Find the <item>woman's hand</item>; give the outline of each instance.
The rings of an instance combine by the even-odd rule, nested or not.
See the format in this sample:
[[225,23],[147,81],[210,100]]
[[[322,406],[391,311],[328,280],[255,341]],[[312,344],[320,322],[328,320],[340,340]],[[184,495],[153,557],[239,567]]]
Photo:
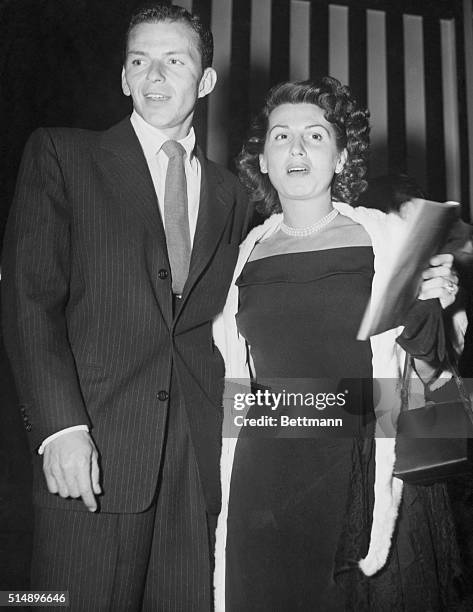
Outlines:
[[458,277],[453,268],[453,255],[449,254],[440,254],[431,258],[429,262],[430,267],[422,273],[423,280],[419,291],[418,299],[425,300],[439,298],[443,310],[455,302],[456,297],[458,290]]

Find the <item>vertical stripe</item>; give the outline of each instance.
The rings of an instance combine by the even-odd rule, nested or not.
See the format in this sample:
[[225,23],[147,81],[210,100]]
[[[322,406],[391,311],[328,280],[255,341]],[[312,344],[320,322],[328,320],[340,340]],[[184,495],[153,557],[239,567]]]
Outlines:
[[271,85],[288,80],[289,76],[290,28],[290,5],[288,1],[282,2],[278,0],[272,0],[271,21],[271,58],[270,79]]
[[462,217],[466,220],[471,219],[470,210],[470,203],[469,196],[470,192],[469,167],[468,138],[468,111],[467,107],[465,67],[466,60],[464,42],[463,7],[462,3],[457,2],[454,6],[455,12],[455,41],[456,53],[458,105],[459,112],[458,116],[459,128],[460,158],[460,175],[461,189]]
[[[207,150],[207,131],[208,127],[207,123],[208,115],[208,96],[206,98],[199,100],[197,106],[194,116],[194,125],[198,142],[205,152]],[[198,15],[203,23],[209,27],[211,22],[211,10],[212,0],[193,0],[193,14]]]
[[251,12],[251,0],[239,0],[233,3],[231,50],[230,75],[230,116],[235,119],[228,123],[229,139],[229,159],[233,160],[241,148],[242,142],[250,122],[249,90],[250,58],[250,34]]
[[333,5],[329,5],[329,71],[330,75],[340,80],[344,84],[348,84],[349,75],[348,68],[348,8],[343,6]]
[[387,82],[388,118],[388,136],[387,140],[388,158],[388,167],[390,174],[407,173],[406,160],[407,151],[406,146],[405,93],[404,70],[404,35],[402,13],[386,13],[386,20]]
[[229,99],[228,95],[229,87],[229,71],[231,55],[231,32],[232,0],[220,0],[212,3],[211,20],[211,27],[214,37],[215,53],[214,66],[219,76],[219,80],[216,88],[209,98],[208,107],[208,144],[207,149],[209,158],[223,164],[227,164],[228,152],[228,123]]
[[268,89],[270,80],[269,76],[270,72],[271,48],[271,12],[272,0],[252,0],[251,11],[251,32],[250,47],[251,63],[250,86],[250,106],[253,114],[259,108]]
[[465,66],[466,88],[466,100],[468,131],[468,156],[469,162],[468,166],[469,180],[469,190],[468,199],[470,206],[470,218],[473,218],[473,60],[473,13],[472,0],[463,0],[464,47]]
[[363,7],[350,6],[349,13],[349,77],[350,89],[360,105],[367,106],[367,50],[366,11]]
[[425,72],[425,89],[426,141],[427,192],[430,198],[441,201],[445,200],[446,196],[445,177],[444,135],[443,116],[442,75],[441,41],[440,36],[440,22],[436,17],[424,16],[423,23],[424,56]]
[[425,159],[426,135],[425,112],[424,67],[422,18],[418,16],[404,15],[405,65],[405,97],[406,119],[407,157],[407,169],[409,174],[418,181],[422,187],[426,189],[426,166]]
[[290,35],[290,80],[305,80],[309,78],[310,71],[309,58],[310,36],[310,3],[303,0],[291,0]]
[[459,113],[458,104],[457,77],[457,71],[455,51],[456,47],[455,38],[455,29],[453,20],[441,20],[442,69],[444,134],[445,146],[446,195],[447,200],[461,201],[460,150],[459,127],[458,117]]
[[368,74],[367,79],[368,105],[371,115],[371,147],[370,170],[371,177],[387,173],[387,82],[385,13],[377,10],[367,10],[367,54]]
[[322,0],[313,0],[311,3],[310,28],[310,75],[312,79],[317,80],[321,77],[329,74],[329,12],[327,3]]

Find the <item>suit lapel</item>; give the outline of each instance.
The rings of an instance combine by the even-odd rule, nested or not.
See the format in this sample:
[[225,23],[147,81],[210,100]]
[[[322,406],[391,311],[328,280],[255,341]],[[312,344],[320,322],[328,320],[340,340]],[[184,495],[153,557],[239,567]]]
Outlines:
[[[98,157],[98,161],[117,196],[117,200],[129,208],[131,207],[156,236],[156,244],[162,251],[167,261],[167,254],[165,234],[154,187],[144,155],[128,117],[120,123],[103,133]],[[234,197],[227,187],[224,178],[216,165],[209,162],[197,146],[197,156],[201,165],[201,185],[198,217],[191,258],[189,274],[176,314],[180,311],[197,280],[216,251],[228,216],[234,205]],[[166,315],[170,314],[169,307],[165,307]]]
[[129,208],[133,208],[157,237],[157,243],[166,251],[164,229],[159,210],[156,194],[147,163],[138,140],[130,122],[127,118],[103,134],[102,145],[99,155],[99,163],[104,169],[113,186],[121,202]]
[[[127,118],[102,134],[101,145],[97,155],[97,161],[112,188],[116,195],[116,201],[121,205],[131,209],[142,219],[143,223],[156,238],[153,242],[153,247],[161,251],[160,259],[166,261],[169,270],[169,265],[164,228],[159,210],[156,194],[148,166],[138,139],[128,118]],[[171,293],[164,303],[160,297],[161,293],[157,285],[160,281],[155,278],[151,279],[159,306],[166,321],[170,326],[172,321],[172,304]],[[149,257],[157,261],[157,250],[149,252]]]
[[188,279],[185,285],[181,307],[204,269],[217,250],[228,216],[234,205],[234,196],[227,188],[223,177],[216,165],[208,162],[201,150],[197,147],[197,156],[201,165],[201,185],[198,217],[192,252]]

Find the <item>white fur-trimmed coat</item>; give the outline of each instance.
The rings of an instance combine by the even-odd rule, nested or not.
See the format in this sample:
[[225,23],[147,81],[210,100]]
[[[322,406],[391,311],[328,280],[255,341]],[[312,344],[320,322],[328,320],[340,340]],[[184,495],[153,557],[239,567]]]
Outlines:
[[[377,430],[375,460],[376,464],[374,489],[375,499],[369,549],[366,557],[358,563],[365,575],[371,576],[384,566],[389,552],[402,492],[402,481],[392,476],[395,459],[395,423],[400,406],[399,390],[390,385],[383,385],[383,380],[399,380],[405,353],[395,341],[403,327],[387,331],[371,338],[373,378],[378,380],[375,408],[377,419]],[[214,322],[213,331],[214,341],[224,358],[227,378],[249,383],[250,371],[245,340],[238,332],[235,318],[238,308],[238,288],[235,284],[256,243],[267,238],[279,229],[282,219],[282,213],[270,217],[266,222],[252,230],[242,245],[224,310]],[[344,203],[333,202],[334,207],[342,214],[363,226],[371,239],[374,256],[374,274],[372,286],[372,303],[382,290],[387,268],[400,247],[404,221],[398,216],[393,214],[387,215],[378,210],[352,207]],[[222,507],[217,526],[216,538],[214,588],[215,588],[215,612],[225,612],[225,557],[228,507],[233,459],[237,438],[224,436],[222,444],[221,466]],[[227,400],[224,404],[224,419],[232,419],[232,412]],[[230,431],[224,424],[224,431]]]

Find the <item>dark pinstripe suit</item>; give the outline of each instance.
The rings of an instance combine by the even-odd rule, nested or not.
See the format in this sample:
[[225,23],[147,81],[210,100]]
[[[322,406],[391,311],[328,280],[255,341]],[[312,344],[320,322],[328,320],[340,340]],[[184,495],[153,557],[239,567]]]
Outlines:
[[[149,508],[156,496],[158,477],[162,469],[158,498],[166,485],[166,425],[173,443],[190,449],[189,465],[196,464],[195,476],[183,475],[186,483],[194,478],[201,486],[191,485],[192,495],[202,495],[207,513],[216,514],[219,508],[220,395],[222,388],[223,362],[211,339],[211,321],[223,305],[248,215],[244,192],[233,175],[198,154],[203,169],[199,213],[188,280],[178,307],[173,314],[169,267],[164,232],[148,167],[128,118],[106,132],[63,129],[41,129],[34,133],[25,149],[16,195],[7,227],[3,257],[3,319],[5,340],[22,398],[32,449],[55,431],[78,424],[88,424],[100,453],[103,495],[99,503],[102,513],[141,513]],[[35,504],[53,509],[86,510],[81,501],[65,500],[48,493],[42,475],[40,458],[35,457]]]

